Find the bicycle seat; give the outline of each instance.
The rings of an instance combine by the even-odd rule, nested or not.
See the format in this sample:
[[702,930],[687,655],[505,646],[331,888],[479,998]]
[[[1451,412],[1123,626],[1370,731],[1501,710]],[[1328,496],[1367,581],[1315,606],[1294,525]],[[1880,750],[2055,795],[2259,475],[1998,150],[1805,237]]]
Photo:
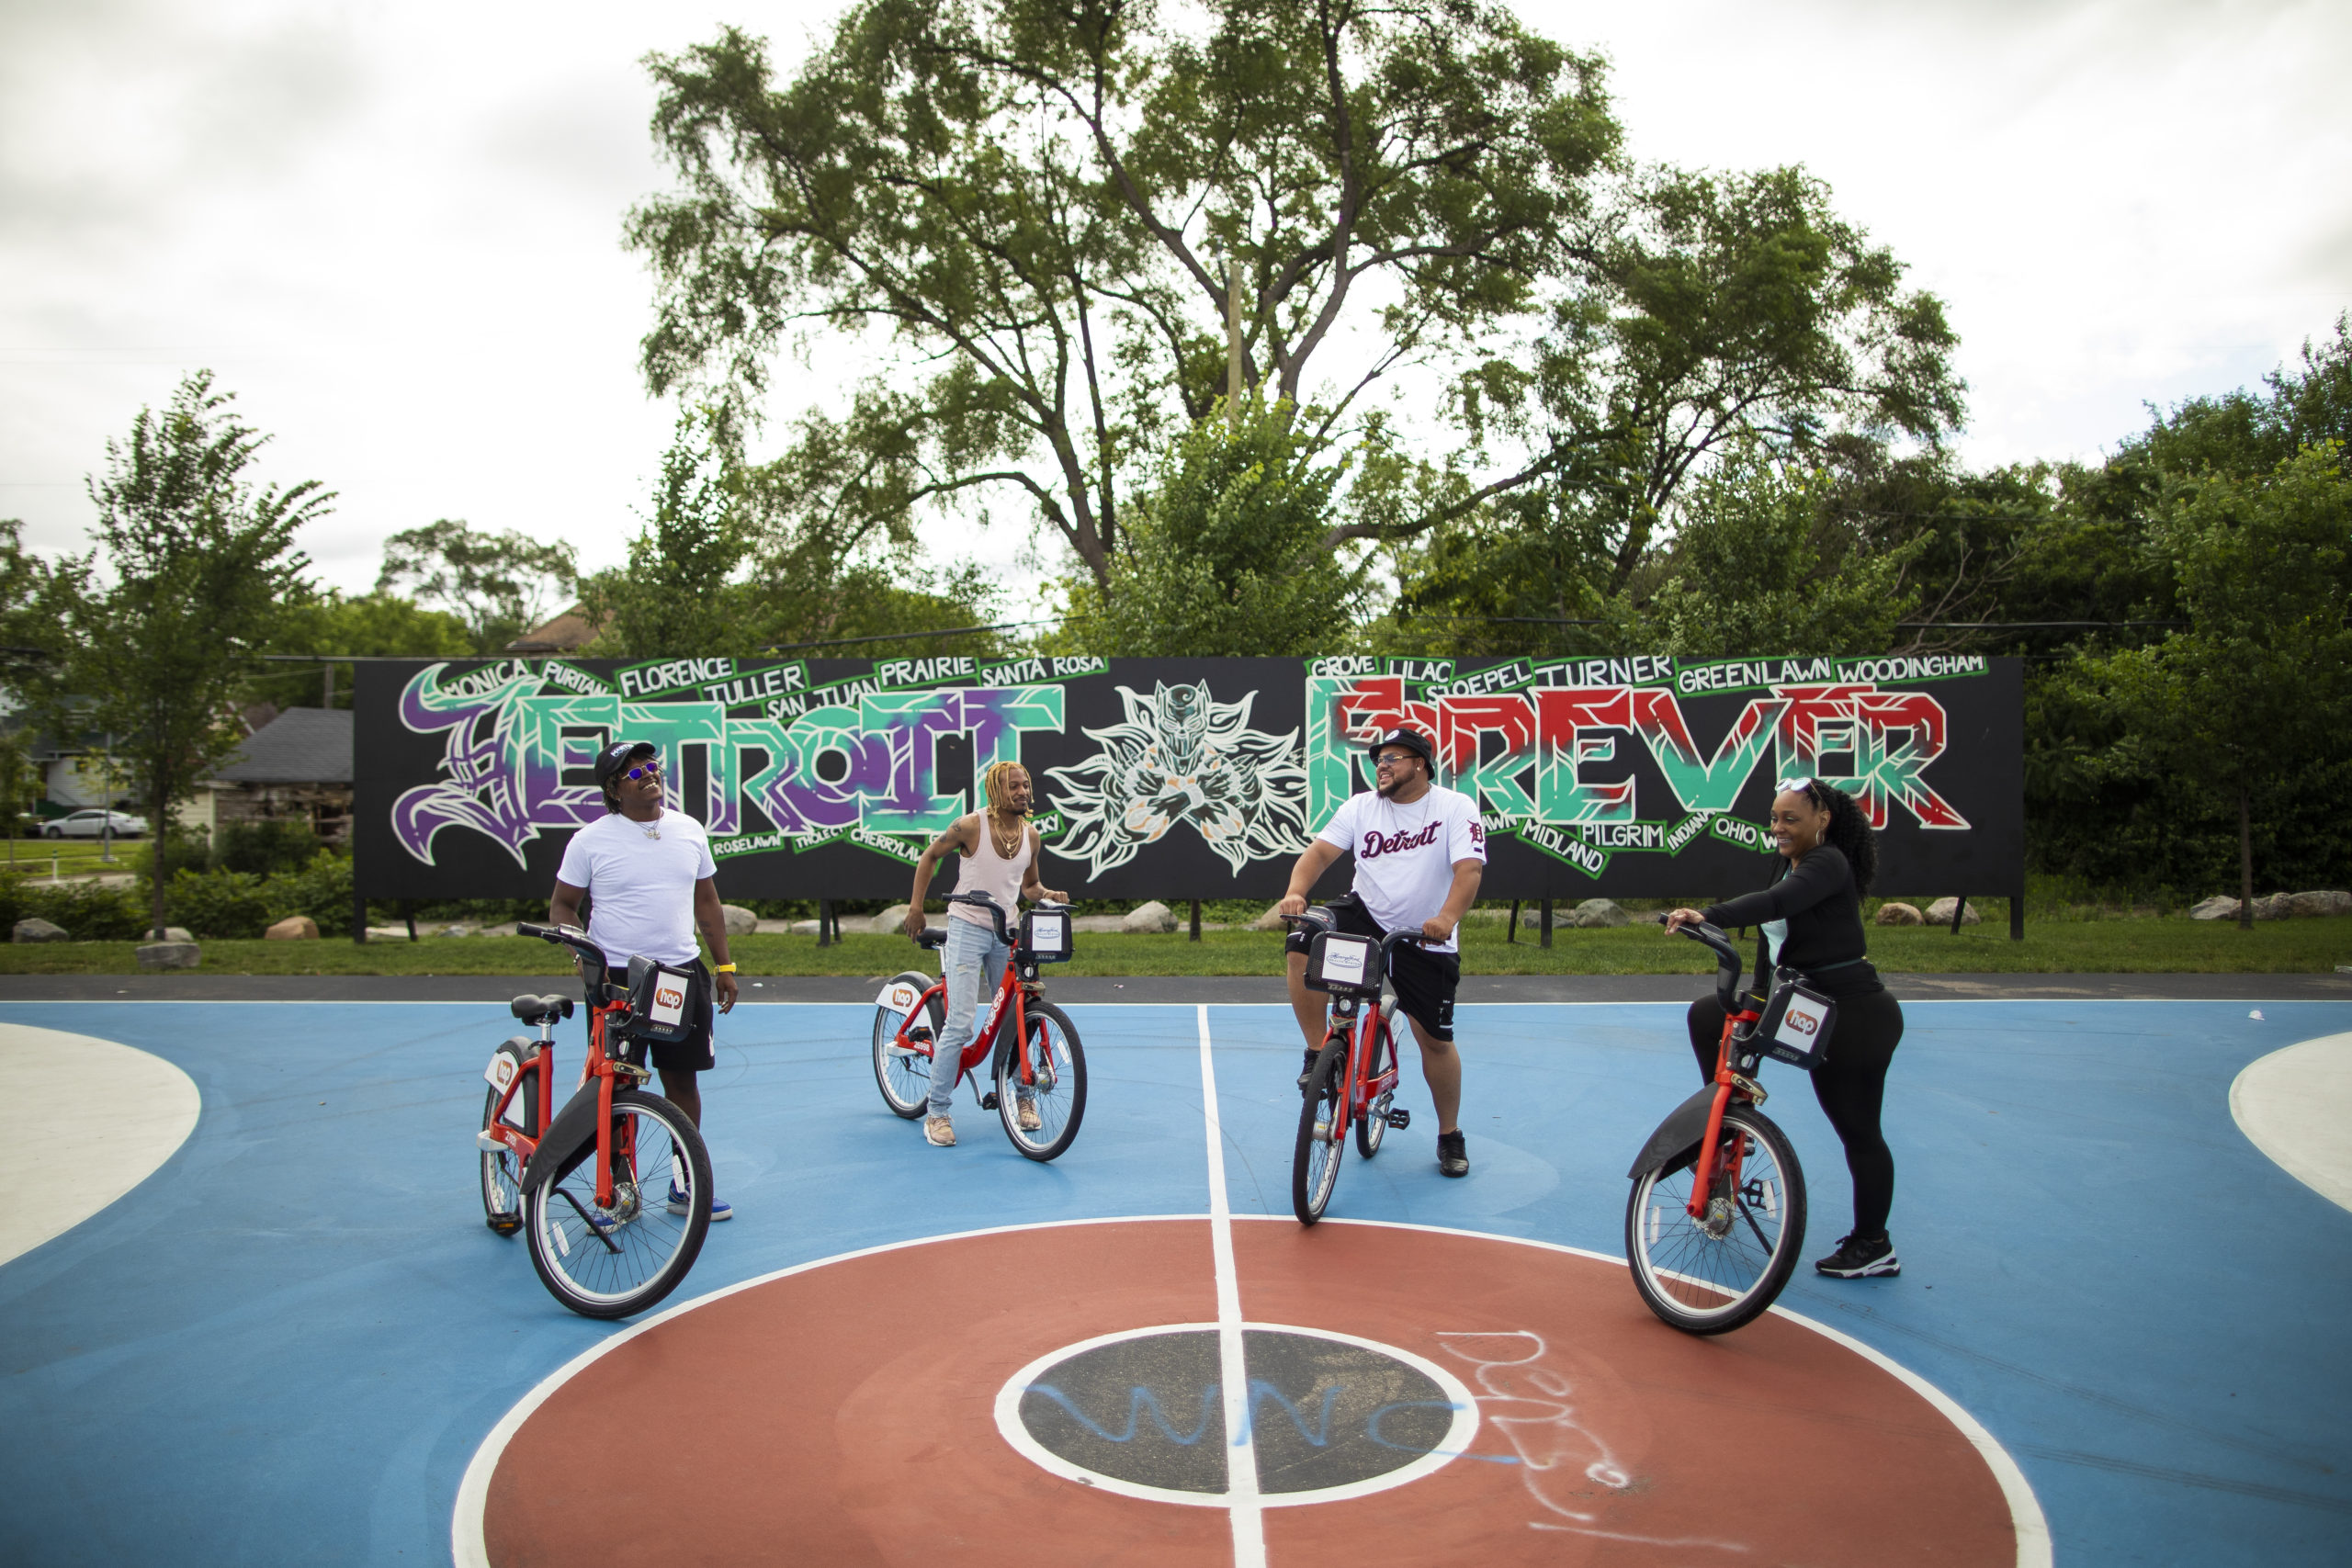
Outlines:
[[945,930],[934,927],[928,927],[915,938],[920,947],[929,950],[936,950],[944,947],[948,934]]
[[547,1018],[570,1019],[574,1013],[574,1002],[570,997],[557,994],[517,996],[510,1002],[510,1012],[519,1020],[535,1022]]

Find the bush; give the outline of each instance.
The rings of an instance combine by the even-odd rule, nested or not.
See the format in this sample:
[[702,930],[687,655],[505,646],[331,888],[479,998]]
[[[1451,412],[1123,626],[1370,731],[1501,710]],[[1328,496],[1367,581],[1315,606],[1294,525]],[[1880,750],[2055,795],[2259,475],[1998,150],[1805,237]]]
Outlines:
[[11,929],[17,920],[28,918],[46,919],[64,930],[74,941],[128,941],[142,939],[146,927],[146,909],[137,889],[108,888],[93,882],[35,883],[26,876],[0,877],[0,924]]
[[210,868],[266,876],[277,873],[298,874],[303,872],[325,847],[306,820],[296,818],[274,818],[221,825],[214,838]]
[[161,835],[140,844],[125,858],[142,884],[153,877],[156,855],[162,853],[167,879],[182,868],[203,870],[210,863],[212,849],[208,829],[172,822]]
[[269,877],[261,887],[271,922],[296,915],[307,915],[317,923],[322,935],[350,935],[354,883],[352,861],[322,848],[299,871]]
[[183,869],[175,874],[167,889],[166,903],[170,922],[186,927],[198,938],[249,939],[261,937],[272,919],[270,901],[262,877],[247,873],[227,870],[203,872]]

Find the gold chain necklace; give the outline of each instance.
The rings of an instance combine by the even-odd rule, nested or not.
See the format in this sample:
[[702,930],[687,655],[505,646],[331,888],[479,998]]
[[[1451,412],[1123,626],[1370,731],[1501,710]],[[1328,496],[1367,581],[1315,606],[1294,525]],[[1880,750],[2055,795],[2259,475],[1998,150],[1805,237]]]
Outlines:
[[1000,834],[993,813],[987,813],[985,817],[992,845],[999,858],[1010,861],[1018,851],[1025,835],[1025,824],[1016,819],[1010,842]]

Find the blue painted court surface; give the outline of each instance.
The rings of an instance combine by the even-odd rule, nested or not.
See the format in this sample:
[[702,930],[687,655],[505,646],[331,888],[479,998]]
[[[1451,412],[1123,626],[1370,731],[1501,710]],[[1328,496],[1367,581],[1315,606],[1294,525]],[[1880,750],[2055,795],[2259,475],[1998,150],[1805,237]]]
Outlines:
[[[486,1434],[539,1380],[611,1332],[553,1303],[522,1247],[481,1224],[473,1145],[490,1047],[515,1029],[496,1004],[8,1004],[0,1018],[137,1045],[183,1067],[203,1096],[197,1132],[148,1182],[83,1224],[0,1269],[9,1469],[0,1563],[446,1563],[458,1480]],[[1842,1283],[1801,1275],[1781,1304],[1868,1343],[1951,1394],[2017,1458],[2046,1513],[2061,1565],[2352,1562],[2352,1216],[2278,1168],[2237,1130],[2227,1093],[2246,1064],[2293,1043],[2352,1029],[2352,1004],[2127,1002],[1917,1002],[1889,1080],[1886,1126],[1900,1166],[1893,1231],[1905,1267],[1900,1280]],[[723,1024],[720,1066],[704,1083],[718,1193],[735,1204],[676,1301],[786,1267],[877,1244],[1016,1223],[1205,1212],[1198,1010],[1188,1007],[1071,1007],[1091,1064],[1091,1100],[1075,1149],[1050,1167],[1017,1158],[992,1118],[958,1100],[959,1148],[935,1151],[882,1106],[868,1067],[869,1008],[747,1005]],[[1374,1163],[1347,1160],[1331,1213],[1447,1226],[1621,1253],[1626,1165],[1650,1127],[1696,1083],[1677,1005],[1464,1007],[1469,1180],[1441,1179],[1431,1159],[1434,1120],[1410,1065],[1400,1101],[1417,1119]],[[1285,1009],[1208,1009],[1233,1213],[1286,1214],[1299,1047]],[[1807,1257],[1826,1252],[1846,1225],[1849,1188],[1837,1146],[1798,1072],[1775,1069],[1770,1111],[1796,1139],[1815,1199]],[[922,1303],[875,1302],[920,1334]],[[578,1024],[562,1035],[565,1065],[578,1061]],[[824,1355],[815,1344],[746,1352]]]

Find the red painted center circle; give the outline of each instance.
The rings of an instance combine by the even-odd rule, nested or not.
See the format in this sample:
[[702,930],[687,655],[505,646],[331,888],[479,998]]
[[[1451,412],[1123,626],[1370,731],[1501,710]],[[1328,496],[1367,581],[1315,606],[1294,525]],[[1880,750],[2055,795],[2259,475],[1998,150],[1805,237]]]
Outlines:
[[[875,1563],[1217,1564],[1232,1561],[1231,1532],[1222,1511],[1113,1495],[1037,1468],[999,1433],[993,1403],[1008,1377],[1063,1347],[1148,1325],[1215,1322],[1209,1223],[1191,1219],[1039,1226],[908,1245],[797,1270],[718,1295],[619,1341],[554,1386],[492,1454],[480,1539],[499,1566],[598,1562]],[[1396,1347],[1443,1369],[1475,1395],[1480,1423],[1468,1452],[1408,1485],[1266,1514],[1267,1558],[1276,1568],[1322,1558],[1342,1540],[1350,1562],[1960,1564],[2008,1568],[2018,1561],[2018,1531],[1999,1481],[1968,1436],[1905,1380],[1830,1337],[1773,1314],[1730,1336],[1700,1340],[1664,1327],[1640,1304],[1621,1263],[1500,1239],[1375,1224],[1236,1223],[1233,1242],[1244,1318],[1321,1328]]]

